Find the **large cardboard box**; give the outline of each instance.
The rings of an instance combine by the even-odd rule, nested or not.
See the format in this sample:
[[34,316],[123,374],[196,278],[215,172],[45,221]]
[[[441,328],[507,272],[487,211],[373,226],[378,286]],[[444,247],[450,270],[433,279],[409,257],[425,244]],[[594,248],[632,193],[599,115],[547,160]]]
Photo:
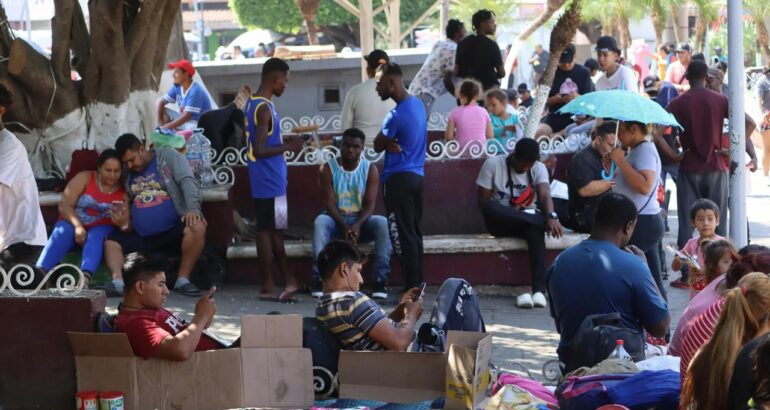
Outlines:
[[446,396],[446,409],[469,409],[478,404],[483,399],[490,380],[489,366],[492,347],[492,335],[485,333],[450,331],[447,336],[448,351],[444,353],[384,352],[341,351],[339,362],[340,397],[365,400],[375,400],[402,403],[411,403],[430,400]]
[[93,390],[100,391],[114,390],[124,392],[126,410],[173,409],[210,410],[246,407],[305,408],[312,407],[314,399],[311,350],[302,348],[302,318],[298,315],[282,315],[260,316],[254,315],[241,317],[241,348],[227,349],[194,353],[188,361],[180,362],[135,357],[125,334],[68,333],[75,355],[77,385],[79,391]]

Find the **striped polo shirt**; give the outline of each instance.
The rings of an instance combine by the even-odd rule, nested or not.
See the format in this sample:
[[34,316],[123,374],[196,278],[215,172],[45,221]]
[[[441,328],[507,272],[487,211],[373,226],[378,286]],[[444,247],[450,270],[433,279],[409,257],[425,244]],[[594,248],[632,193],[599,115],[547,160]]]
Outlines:
[[369,332],[383,319],[390,320],[380,306],[363,293],[359,292],[345,291],[347,292],[338,292],[326,293],[318,299],[316,310],[316,316],[335,336],[341,343],[346,350],[366,350],[370,351],[385,350],[384,347],[368,336]]

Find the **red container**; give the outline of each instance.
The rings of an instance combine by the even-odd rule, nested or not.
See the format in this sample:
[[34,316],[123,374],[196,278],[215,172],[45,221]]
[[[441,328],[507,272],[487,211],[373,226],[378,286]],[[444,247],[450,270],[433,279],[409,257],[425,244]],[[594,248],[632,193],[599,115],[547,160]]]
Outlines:
[[81,392],[76,392],[76,410],[99,410],[99,393],[95,391],[85,391]]
[[124,410],[124,406],[123,393],[118,391],[106,391],[100,393],[100,410]]

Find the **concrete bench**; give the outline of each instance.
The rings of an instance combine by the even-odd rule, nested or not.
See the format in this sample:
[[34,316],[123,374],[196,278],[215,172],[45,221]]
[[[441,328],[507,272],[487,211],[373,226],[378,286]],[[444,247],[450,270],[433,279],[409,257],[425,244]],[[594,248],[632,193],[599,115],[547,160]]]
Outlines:
[[[223,184],[201,189],[202,209],[208,223],[207,234],[207,242],[223,250],[231,243],[234,231],[233,212],[233,203],[231,199],[233,184]],[[39,202],[46,224],[50,226],[56,223],[59,216],[58,205],[62,197],[62,193],[56,192],[44,191],[39,193]]]
[[[526,242],[522,239],[514,238],[499,238],[486,234],[477,235],[437,235],[424,237],[424,279],[431,284],[439,284],[449,277],[463,277],[475,284],[524,285],[529,284],[531,280]],[[227,277],[229,282],[244,283],[258,283],[257,267],[256,260],[258,256],[255,242],[230,245],[227,252]],[[289,260],[289,269],[303,281],[309,281],[312,267],[312,243],[308,241],[292,241],[286,240],[285,247]],[[569,232],[559,239],[546,237],[546,257],[548,264],[562,251],[586,239],[587,235]],[[403,277],[395,256],[392,260],[391,284],[401,283]],[[372,252],[372,246],[368,244],[361,247],[368,255]]]

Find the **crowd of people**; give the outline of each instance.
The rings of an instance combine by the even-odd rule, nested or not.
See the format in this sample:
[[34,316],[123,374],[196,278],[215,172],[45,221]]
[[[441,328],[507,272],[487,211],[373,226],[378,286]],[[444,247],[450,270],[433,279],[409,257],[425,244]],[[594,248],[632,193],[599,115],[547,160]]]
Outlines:
[[[710,66],[685,43],[675,48],[676,60],[662,47],[652,72],[666,74],[641,78],[625,61],[614,37],[600,37],[595,48],[598,77],[594,82],[590,69],[575,62],[575,45],[570,45],[562,52],[537,135],[548,136],[578,128],[591,135],[591,143],[574,154],[566,168],[567,204],[552,198],[550,174],[537,141],[523,137],[516,107],[533,104],[527,84],[506,91],[499,88],[506,71],[500,49],[490,36],[496,32],[495,14],[483,9],[472,16],[473,34],[467,35],[461,21],[449,20],[445,40],[436,44],[408,89],[401,68],[379,49],[365,56],[369,79],[350,90],[344,103],[339,158],[331,158],[318,170],[324,210],[314,221],[312,294],[318,298],[316,314],[346,349],[444,351],[443,338],[422,338],[419,334],[442,335],[447,330],[485,330],[475,293],[469,282],[452,278],[442,285],[426,332],[415,329],[423,311],[423,238],[421,230],[428,117],[437,98],[448,92],[455,95],[459,105],[450,112],[445,138],[464,146],[475,140],[507,146],[510,139],[516,141],[512,152],[486,158],[476,180],[479,210],[489,232],[497,237],[519,237],[526,240],[532,276],[531,290],[516,297],[519,308],[549,308],[560,336],[558,355],[569,371],[580,360],[582,322],[597,315],[616,314],[621,327],[641,337],[647,345],[668,345],[668,354],[681,357],[682,405],[686,408],[747,408],[750,397],[767,405],[770,308],[770,249],[752,245],[739,250],[724,236],[730,162],[727,152],[728,101],[724,93],[724,60]],[[11,93],[0,84],[0,263],[4,268],[24,261],[45,274],[75,247],[82,247],[82,268],[88,280],[103,259],[113,279],[96,287],[123,298],[115,328],[126,333],[138,356],[185,360],[194,351],[228,347],[205,335],[217,311],[212,290],[200,291],[189,278],[204,247],[207,224],[201,208],[200,188],[184,156],[172,148],[149,147],[133,134],[121,135],[113,148],[101,153],[95,169],[78,173],[66,186],[59,206],[60,218],[47,240],[31,168],[20,140],[2,126],[2,116],[11,103]],[[260,300],[294,303],[300,284],[288,268],[283,232],[288,228],[287,165],[283,153],[300,151],[307,144],[303,138],[282,138],[274,98],[282,95],[288,86],[289,64],[272,57],[262,67],[260,85],[244,106],[247,168],[256,218],[258,265],[262,280]],[[673,115],[683,129],[602,118],[576,118],[556,111],[582,94],[616,89],[647,95]],[[191,63],[173,63],[175,85],[158,105],[159,126],[187,130],[209,106],[194,81]],[[677,186],[679,229],[671,268],[684,276],[671,285],[690,289],[691,300],[671,336],[671,319],[664,280],[665,182],[669,176]],[[560,254],[549,269],[546,263],[545,235],[560,238],[566,227],[591,236]],[[190,324],[162,306],[170,287],[184,296],[200,297]],[[391,314],[383,312],[393,253],[404,272],[403,294]],[[361,291],[363,255],[356,245],[374,242],[374,282],[369,296]],[[182,255],[175,284],[167,286],[164,267],[151,255],[161,250]],[[763,138],[770,134],[770,68],[759,85]],[[540,46],[530,60],[538,79],[550,56]],[[756,170],[757,160],[749,138],[756,125],[748,115],[745,120],[751,170]],[[361,155],[367,145],[384,154],[382,170]],[[373,208],[382,189],[386,215],[376,215]],[[164,106],[171,101],[182,107],[178,116],[173,118]],[[274,266],[286,285],[280,293],[274,282]]]

